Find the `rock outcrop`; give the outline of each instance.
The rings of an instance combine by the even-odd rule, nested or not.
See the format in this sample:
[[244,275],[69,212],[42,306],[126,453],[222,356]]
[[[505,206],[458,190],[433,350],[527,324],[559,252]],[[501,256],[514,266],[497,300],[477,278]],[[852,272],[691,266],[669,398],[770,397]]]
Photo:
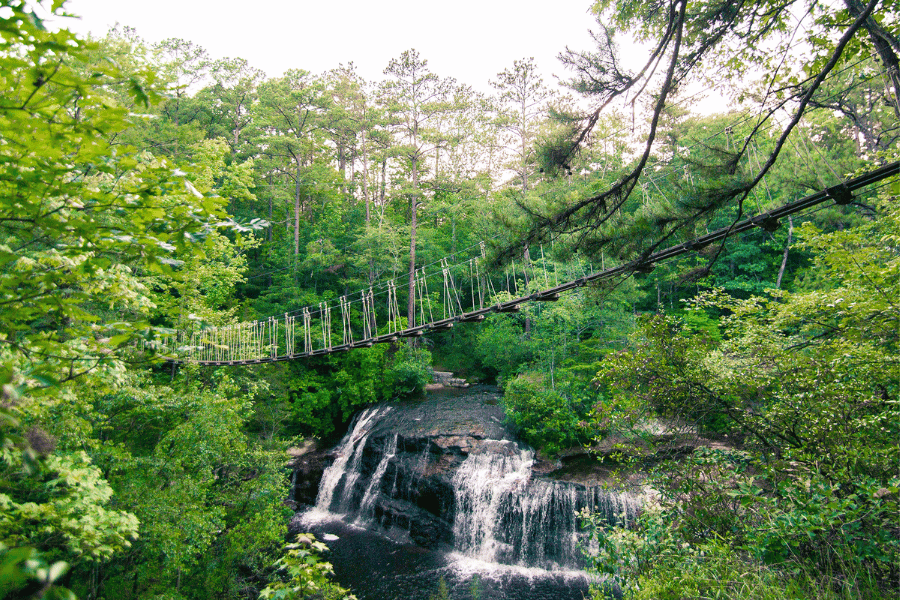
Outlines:
[[458,388],[467,388],[471,385],[464,379],[454,377],[452,372],[437,371],[433,371],[432,383],[426,385],[426,390],[431,391],[439,390],[447,387]]
[[496,389],[478,387],[467,390],[446,390],[423,401],[371,407],[359,416],[343,442],[328,455],[300,457],[295,482],[295,501],[312,505],[310,492],[320,466],[331,460],[331,466],[323,471],[314,507],[343,515],[347,519],[401,532],[421,546],[454,545],[456,549],[484,560],[527,565],[551,563],[573,566],[581,560],[577,545],[582,537],[575,513],[583,509],[605,512],[611,521],[633,516],[638,506],[633,498],[606,492],[599,487],[558,481],[545,476],[530,449],[519,443],[503,424],[503,412]]
[[291,498],[297,505],[314,505],[318,492],[323,473],[334,461],[335,456],[332,448],[321,449],[313,440],[307,440],[301,446],[289,449],[290,459],[287,466],[292,470],[292,487]]

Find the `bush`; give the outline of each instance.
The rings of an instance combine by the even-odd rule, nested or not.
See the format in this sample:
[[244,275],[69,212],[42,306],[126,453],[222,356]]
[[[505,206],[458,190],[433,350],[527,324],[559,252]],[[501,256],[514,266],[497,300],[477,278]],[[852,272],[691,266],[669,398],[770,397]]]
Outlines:
[[421,395],[425,390],[425,386],[432,381],[433,373],[431,366],[431,354],[425,349],[412,347],[411,345],[401,344],[399,349],[394,356],[394,362],[388,377],[390,384],[390,398],[403,398]]
[[278,569],[275,575],[282,575],[260,592],[259,597],[265,599],[301,600],[308,598],[315,598],[323,600],[356,600],[355,596],[348,590],[331,581],[333,569],[331,564],[322,560],[321,555],[328,551],[327,545],[317,541],[312,534],[298,534],[296,542],[285,545],[285,553],[275,565]]
[[[895,478],[885,488],[876,480],[859,480],[841,490],[812,474],[799,481],[786,476],[767,463],[766,457],[741,451],[698,448],[690,457],[659,464],[646,481],[658,493],[647,503],[638,519],[627,528],[611,528],[598,518],[588,515],[592,535],[600,542],[594,558],[594,568],[622,589],[626,598],[642,599],[721,598],[842,598],[897,598],[893,585],[900,548],[896,522],[899,479]],[[597,588],[595,599],[610,591]]]
[[507,383],[504,396],[504,404],[508,420],[514,424],[520,436],[529,444],[549,455],[556,454],[565,449],[590,442],[591,432],[585,426],[592,406],[597,399],[594,393],[572,384],[561,385],[558,389],[548,389],[540,374],[528,373],[519,376]]

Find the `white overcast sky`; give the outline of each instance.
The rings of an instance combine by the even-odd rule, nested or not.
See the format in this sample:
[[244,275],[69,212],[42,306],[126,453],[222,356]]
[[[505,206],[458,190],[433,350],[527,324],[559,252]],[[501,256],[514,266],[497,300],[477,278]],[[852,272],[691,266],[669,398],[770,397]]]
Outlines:
[[147,41],[153,42],[172,37],[186,39],[206,48],[212,58],[241,57],[273,78],[290,68],[301,68],[318,74],[352,61],[365,80],[380,80],[390,59],[399,56],[403,51],[414,47],[436,75],[453,77],[484,92],[491,91],[487,82],[518,59],[534,57],[546,83],[552,84],[554,74],[567,77],[556,56],[566,48],[588,49],[593,46],[587,30],[597,25],[589,12],[590,0],[458,0],[447,2],[420,0],[318,0],[238,2],[233,0],[69,0],[65,9],[81,17],[80,21],[68,20],[67,26],[74,31],[102,36],[115,23],[131,26]]

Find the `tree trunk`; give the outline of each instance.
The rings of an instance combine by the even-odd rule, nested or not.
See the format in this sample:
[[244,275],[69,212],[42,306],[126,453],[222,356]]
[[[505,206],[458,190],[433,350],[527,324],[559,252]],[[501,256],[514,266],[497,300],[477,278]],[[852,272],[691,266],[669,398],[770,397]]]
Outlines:
[[341,175],[341,192],[342,196],[346,196],[347,192],[347,188],[346,184],[347,178],[346,171],[348,150],[345,141],[341,140],[338,144],[338,169]]
[[524,97],[521,103],[521,121],[520,125],[521,151],[522,155],[521,160],[521,167],[522,185],[523,193],[528,191],[527,162],[527,137],[526,133],[527,129],[527,109]]
[[381,174],[380,193],[379,204],[383,207],[385,202],[386,190],[386,170],[387,158],[383,158],[381,165]]
[[[900,61],[897,54],[900,50],[900,41],[877,22],[874,17],[869,16],[864,25],[876,50],[888,73],[894,88],[893,99],[893,106],[896,116],[900,119],[900,100],[898,96],[900,92]],[[849,13],[855,20],[864,12],[864,4],[858,0],[844,0]]]
[[[367,231],[371,225],[371,207],[368,186],[368,179],[369,175],[368,170],[367,142],[364,130],[362,133],[361,147],[363,164],[363,175],[362,190],[365,206],[365,225]],[[371,247],[369,249],[368,265],[369,269],[368,278],[370,285],[374,283],[375,277],[374,257],[372,256]]]
[[273,204],[272,183],[271,176],[267,176],[268,190],[268,217],[269,225],[267,231],[266,241],[271,244],[273,235]]
[[792,236],[793,228],[792,219],[789,215],[788,219],[789,223],[788,234],[781,264],[777,277],[775,288],[780,289],[788,258],[790,248],[792,241]]
[[440,160],[440,143],[435,144],[435,166],[434,179],[435,187],[440,186],[440,170],[439,166]]
[[363,133],[362,148],[363,171],[362,178],[362,190],[365,206],[365,223],[367,227],[370,224],[371,218],[371,212],[368,188],[368,162],[365,137]]
[[[273,236],[273,198],[271,180],[271,176],[267,176],[268,184],[268,225],[266,235],[266,241],[265,252],[267,260],[271,256]],[[268,279],[268,286],[272,287],[272,274],[269,272]]]
[[296,284],[297,263],[299,252],[299,233],[300,211],[301,179],[301,175],[299,159],[298,160],[296,170],[295,188],[294,209],[294,251],[293,270]]
[[418,184],[418,156],[412,162],[413,193],[411,200],[410,252],[410,261],[408,283],[409,281],[408,314],[408,327],[413,327],[415,320],[415,275],[416,253],[417,210],[419,189]]

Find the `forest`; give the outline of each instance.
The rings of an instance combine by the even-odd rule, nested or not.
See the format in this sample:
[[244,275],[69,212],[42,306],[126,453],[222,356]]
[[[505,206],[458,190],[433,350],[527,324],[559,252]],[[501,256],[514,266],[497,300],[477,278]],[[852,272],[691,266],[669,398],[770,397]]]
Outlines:
[[[321,74],[294,69],[272,78],[240,58],[214,57],[189,40],[146,41],[128,26],[88,40],[46,25],[27,0],[0,1],[0,598],[164,599],[349,598],[352,591],[331,582],[320,542],[285,544],[289,517],[286,451],[306,438],[336,443],[356,411],[376,403],[421,397],[434,369],[501,387],[508,424],[545,457],[617,442],[616,462],[644,469],[656,496],[632,527],[611,529],[584,516],[600,545],[590,564],[628,598],[900,598],[900,364],[900,178],[895,174],[853,194],[711,244],[688,255],[473,323],[416,339],[301,360],[245,366],[204,366],[170,360],[159,340],[175,332],[277,317],[390,281],[413,288],[416,268],[473,258],[499,273],[512,261],[537,261],[558,281],[633,261],[895,162],[900,155],[899,7],[879,0],[822,5],[812,1],[598,0],[596,47],[560,54],[571,76],[564,89],[547,83],[527,56],[497,74],[490,96],[431,68],[413,48],[387,63],[382,81],[365,81],[350,63]],[[647,431],[651,420],[694,429],[718,444],[651,464],[643,460],[665,436]],[[622,68],[614,35],[623,32],[649,44],[648,63],[633,73]],[[691,85],[725,87],[732,107],[719,113],[697,113]],[[52,1],[53,13],[77,12],[77,2]],[[533,291],[542,285],[520,275],[516,285]]]

